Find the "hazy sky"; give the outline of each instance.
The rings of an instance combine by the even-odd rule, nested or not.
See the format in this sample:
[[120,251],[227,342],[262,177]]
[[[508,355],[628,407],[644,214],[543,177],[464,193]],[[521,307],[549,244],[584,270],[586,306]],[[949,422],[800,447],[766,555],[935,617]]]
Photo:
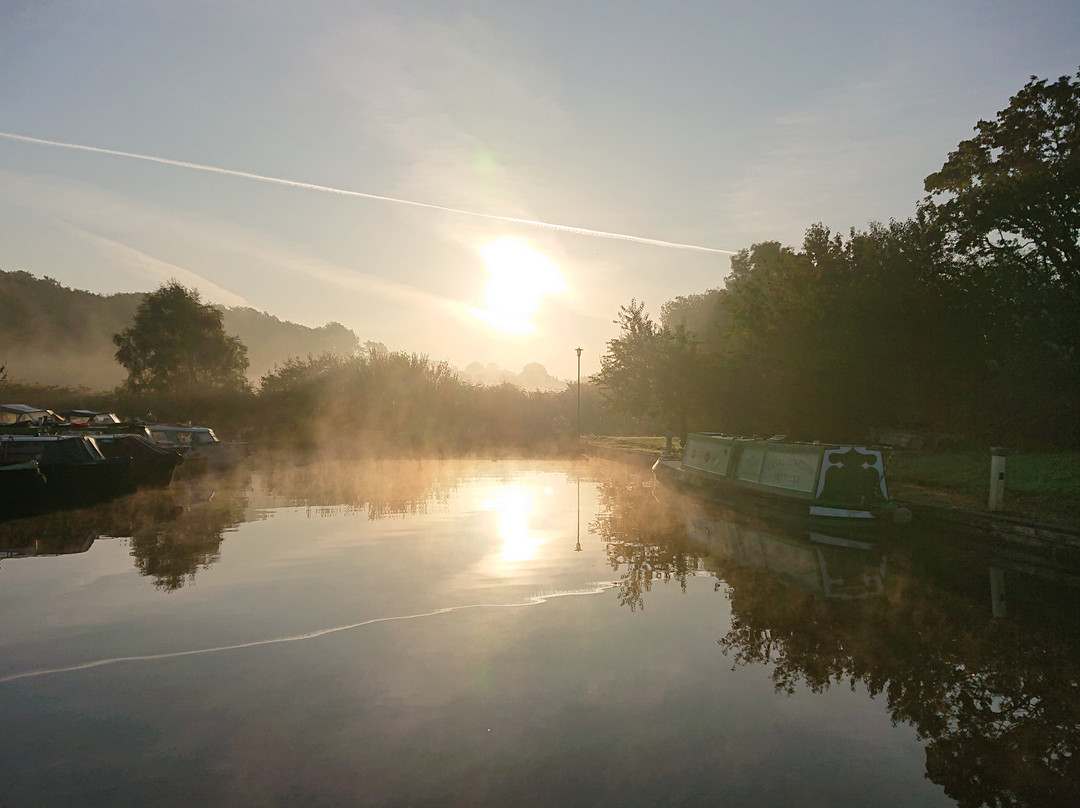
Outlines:
[[[1032,74],[1053,79],[1080,67],[1080,4],[1076,0],[849,2],[449,2],[110,0],[0,0],[0,133],[0,151],[0,270],[22,269],[95,292],[148,291],[174,276],[217,303],[248,305],[309,326],[337,320],[367,339],[463,366],[474,360],[516,370],[535,360],[563,379],[575,376],[575,347],[582,346],[582,373],[595,372],[620,306],[637,297],[656,316],[665,300],[721,286],[732,252],[771,239],[798,246],[806,227],[820,221],[837,231],[912,215],[926,175],[936,170],[980,118],[992,118]],[[556,230],[500,217],[567,226]]]

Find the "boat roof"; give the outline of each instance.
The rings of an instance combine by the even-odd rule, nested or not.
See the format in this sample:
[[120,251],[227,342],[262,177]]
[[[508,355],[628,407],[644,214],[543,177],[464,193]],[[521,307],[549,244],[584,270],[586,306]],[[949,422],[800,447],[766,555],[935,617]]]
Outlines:
[[158,431],[187,432],[210,432],[213,430],[208,427],[187,425],[169,424],[147,424],[146,428],[151,430]]
[[78,435],[16,435],[4,434],[0,436],[0,441],[9,442],[53,442],[71,440],[86,441],[98,436]]
[[8,404],[0,404],[0,410],[24,414],[35,414],[42,413],[46,414],[51,411],[38,407],[33,407],[29,405],[14,403]]

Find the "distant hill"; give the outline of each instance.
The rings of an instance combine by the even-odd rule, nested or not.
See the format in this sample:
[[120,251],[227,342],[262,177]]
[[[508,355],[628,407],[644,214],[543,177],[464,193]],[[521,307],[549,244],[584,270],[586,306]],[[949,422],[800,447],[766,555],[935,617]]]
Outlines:
[[[26,271],[0,272],[0,365],[6,365],[8,380],[87,388],[96,391],[110,390],[123,382],[126,374],[114,357],[112,335],[131,325],[143,293],[120,293],[106,296],[65,287],[49,277],[38,278]],[[305,357],[328,351],[351,355],[359,346],[359,338],[349,329],[333,321],[317,329],[281,320],[269,314],[249,308],[222,308],[226,333],[238,335],[248,349],[248,378],[255,382],[268,371],[291,356]]]
[[565,389],[567,383],[548,374],[543,365],[536,363],[527,364],[520,373],[515,373],[492,363],[485,366],[478,362],[472,362],[460,374],[464,381],[488,385],[496,385],[504,383],[514,384],[526,390],[557,391]]

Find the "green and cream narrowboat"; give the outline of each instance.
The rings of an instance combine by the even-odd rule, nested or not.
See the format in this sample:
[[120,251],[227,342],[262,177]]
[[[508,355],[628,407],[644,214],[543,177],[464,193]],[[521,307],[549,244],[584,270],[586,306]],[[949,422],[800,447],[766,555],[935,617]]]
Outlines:
[[890,500],[887,488],[882,450],[873,446],[795,442],[779,437],[767,439],[735,437],[714,433],[696,433],[688,436],[681,458],[665,452],[654,464],[654,472],[659,480],[706,499],[721,501],[747,501],[789,514],[831,520],[885,520],[902,523],[910,520],[910,513]]

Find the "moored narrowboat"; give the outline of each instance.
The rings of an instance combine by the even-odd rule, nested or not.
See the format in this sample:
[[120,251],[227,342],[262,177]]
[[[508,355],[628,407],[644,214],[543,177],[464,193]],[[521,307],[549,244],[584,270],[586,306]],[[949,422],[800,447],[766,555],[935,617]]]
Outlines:
[[128,492],[134,488],[130,457],[106,458],[91,437],[43,435],[0,435],[0,466],[24,466],[32,461],[44,477],[44,486],[34,484],[33,494],[17,502],[10,502],[0,518],[66,507],[92,504]]
[[886,483],[883,452],[879,446],[794,442],[780,436],[770,439],[734,437],[716,433],[696,433],[688,436],[681,458],[669,453],[662,455],[652,467],[658,480],[706,500],[747,502],[766,510],[792,516],[829,521],[882,522],[907,523],[911,513],[890,500]]

